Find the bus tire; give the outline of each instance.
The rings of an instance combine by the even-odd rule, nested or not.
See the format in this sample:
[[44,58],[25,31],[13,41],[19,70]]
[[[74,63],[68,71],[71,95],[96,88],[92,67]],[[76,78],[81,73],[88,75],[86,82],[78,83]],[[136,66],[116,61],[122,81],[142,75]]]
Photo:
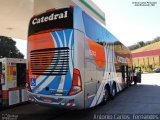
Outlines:
[[105,105],[106,104],[109,99],[110,101],[110,96],[109,92],[110,94],[109,89],[109,85],[106,85],[104,89],[104,93],[105,93],[103,97],[102,103],[100,104]]
[[114,98],[116,95],[117,94],[116,83],[114,82],[112,86],[112,92],[110,94],[110,98],[113,99],[114,99]]

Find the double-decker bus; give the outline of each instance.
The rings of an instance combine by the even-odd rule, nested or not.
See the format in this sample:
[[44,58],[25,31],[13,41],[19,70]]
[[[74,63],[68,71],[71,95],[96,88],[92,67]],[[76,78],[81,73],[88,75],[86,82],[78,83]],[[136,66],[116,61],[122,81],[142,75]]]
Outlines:
[[77,6],[72,6],[67,8],[56,9],[50,10],[38,15],[33,16],[30,21],[29,25],[28,36],[28,66],[27,70],[28,76],[28,82],[27,86],[28,88],[29,100],[37,103],[43,105],[55,106],[63,108],[74,109],[85,109],[93,107],[101,103],[105,104],[108,100],[112,98],[120,91],[131,84],[132,80],[132,60],[130,52],[127,48],[102,25],[100,23],[90,16],[79,7]]

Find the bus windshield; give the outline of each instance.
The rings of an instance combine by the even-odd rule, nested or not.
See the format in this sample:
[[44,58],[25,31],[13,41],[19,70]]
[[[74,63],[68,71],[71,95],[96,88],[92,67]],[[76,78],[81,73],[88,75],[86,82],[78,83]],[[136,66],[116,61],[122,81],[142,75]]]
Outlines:
[[30,19],[29,27],[28,36],[45,31],[51,31],[59,29],[62,29],[73,28],[73,9],[71,8],[64,8],[62,9],[54,10],[46,12],[36,16],[33,16],[31,20]]

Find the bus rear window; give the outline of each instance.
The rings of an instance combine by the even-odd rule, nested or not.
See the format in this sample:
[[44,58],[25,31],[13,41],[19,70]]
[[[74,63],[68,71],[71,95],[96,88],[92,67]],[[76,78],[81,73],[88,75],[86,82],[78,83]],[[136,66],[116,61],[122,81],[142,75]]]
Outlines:
[[63,8],[65,9],[60,9],[44,13],[41,14],[32,18],[30,21],[29,26],[28,35],[31,35],[39,32],[46,31],[54,29],[60,29],[73,28],[73,9],[71,8]]

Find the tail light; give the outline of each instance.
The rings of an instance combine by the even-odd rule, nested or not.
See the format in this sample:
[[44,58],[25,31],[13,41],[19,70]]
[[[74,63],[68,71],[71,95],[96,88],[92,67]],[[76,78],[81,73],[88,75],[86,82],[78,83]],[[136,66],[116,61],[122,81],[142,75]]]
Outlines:
[[69,96],[74,95],[82,91],[82,82],[80,72],[78,69],[74,69],[73,72],[73,76],[72,85],[71,89],[69,93]]
[[74,8],[74,5],[71,5],[68,7],[73,8]]
[[29,73],[27,69],[26,71],[26,87],[28,91],[31,91],[30,83],[29,78]]

